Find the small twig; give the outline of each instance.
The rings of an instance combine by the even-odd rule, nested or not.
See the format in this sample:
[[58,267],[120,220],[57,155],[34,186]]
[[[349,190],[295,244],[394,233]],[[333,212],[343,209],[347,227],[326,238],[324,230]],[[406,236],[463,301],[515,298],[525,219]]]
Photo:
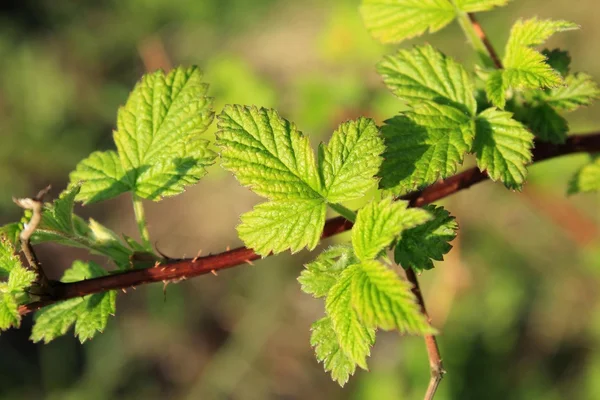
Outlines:
[[486,49],[488,54],[492,60],[494,64],[497,69],[504,69],[501,61],[483,29],[479,23],[476,19],[473,13],[467,13],[468,17],[473,27],[476,34],[480,38],[484,45]]
[[35,198],[20,198],[22,199],[13,198],[13,201],[22,208],[32,210],[33,214],[29,222],[20,233],[20,238],[22,250],[28,262],[29,266],[37,275],[37,283],[45,294],[52,295],[52,286],[43,269],[40,264],[31,244],[31,237],[39,225],[42,219],[43,203],[43,198],[51,188],[49,184],[47,187],[38,192]]
[[[424,399],[427,400],[432,400],[443,377],[446,372],[443,367],[442,361],[436,339],[434,335],[425,335],[424,338],[429,360],[431,372],[431,378]],[[416,297],[422,313],[430,323],[430,319],[427,312],[416,274],[411,268],[406,270],[406,274],[408,281],[412,283],[413,287],[412,289],[413,293]]]

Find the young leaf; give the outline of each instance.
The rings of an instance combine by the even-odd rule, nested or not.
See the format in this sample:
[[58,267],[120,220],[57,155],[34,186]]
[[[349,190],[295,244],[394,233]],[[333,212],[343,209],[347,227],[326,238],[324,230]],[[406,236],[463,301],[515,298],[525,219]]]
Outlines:
[[397,243],[394,251],[395,261],[405,269],[411,268],[416,271],[432,269],[434,264],[431,260],[442,261],[444,255],[453,247],[448,243],[456,237],[458,225],[453,217],[442,207],[437,207],[432,205],[428,205],[423,208],[433,215],[433,219],[421,225],[403,231],[400,239]]
[[453,4],[447,0],[363,0],[360,9],[365,25],[374,38],[383,43],[397,43],[421,35],[428,30],[432,33],[442,29],[455,18],[455,10]]
[[509,189],[520,189],[525,179],[527,171],[525,166],[532,161],[531,149],[533,145],[533,135],[524,128],[522,124],[512,118],[512,113],[491,108],[479,114],[476,121],[476,135],[473,148],[476,153],[478,166],[482,170],[487,170],[488,174],[492,180],[501,180]]
[[282,118],[274,110],[236,105],[226,105],[218,119],[217,143],[221,149],[222,166],[234,173],[239,182],[261,196],[271,199],[291,199],[296,200],[323,199],[324,189],[318,173],[314,155],[308,139],[293,124]]
[[352,243],[355,253],[359,260],[363,261],[376,258],[394,239],[400,235],[403,230],[412,228],[428,221],[433,217],[428,212],[420,208],[408,208],[408,202],[400,201],[394,202],[392,198],[388,197],[378,202],[374,201],[368,204],[359,210],[355,224],[352,230]]
[[581,106],[586,106],[591,105],[592,101],[600,97],[600,91],[597,84],[592,79],[589,75],[582,73],[577,73],[572,75],[567,76],[563,85],[552,89],[544,93],[543,97],[547,104],[561,111],[573,111]]
[[356,364],[341,348],[338,342],[336,333],[333,328],[330,317],[324,317],[314,323],[311,327],[312,332],[310,342],[315,349],[316,357],[318,361],[323,363],[324,368],[326,372],[331,372],[332,379],[343,387],[348,380],[350,376],[354,374],[356,368]]
[[468,115],[456,108],[431,102],[424,102],[421,106],[386,121],[382,128],[386,149],[380,173],[381,179],[380,186],[396,195],[400,195],[435,182],[438,178],[444,178],[456,172],[458,162],[462,163],[465,153],[470,150],[475,133],[474,122]]
[[15,251],[14,247],[10,241],[4,236],[0,236],[0,279],[9,277],[11,272],[15,269],[24,268],[21,263],[19,258],[15,255]]
[[85,159],[79,162],[75,170],[70,175],[70,180],[71,184],[80,186],[80,190],[77,196],[77,200],[89,204],[113,198],[132,189],[130,182],[128,182],[118,154],[114,151],[97,151],[92,153]]
[[357,313],[352,304],[352,284],[354,277],[359,271],[360,265],[354,265],[345,269],[338,280],[331,288],[327,297],[326,306],[326,310],[336,334],[337,341],[341,349],[350,359],[354,363],[364,369],[367,369],[366,359],[370,354],[370,348],[373,344],[375,339],[375,332],[373,328],[365,326],[359,318]]
[[504,108],[506,104],[506,93],[505,93],[508,88],[507,82],[504,78],[504,71],[498,70],[490,73],[486,81],[485,85],[485,89],[487,97],[492,104],[500,108]]
[[511,0],[454,0],[454,3],[461,11],[469,13],[474,12],[478,12],[491,10],[493,8],[503,6],[507,4]]
[[0,331],[7,330],[12,327],[19,327],[21,319],[20,315],[18,311],[18,305],[14,295],[8,293],[3,293],[0,289]]
[[328,145],[320,145],[320,158],[317,164],[308,139],[291,123],[280,117],[274,110],[236,105],[225,107],[219,116],[217,142],[222,151],[221,155],[223,167],[233,172],[242,185],[250,187],[254,192],[271,200],[256,207],[253,211],[242,216],[242,224],[238,226],[238,231],[245,244],[264,256],[272,252],[280,252],[288,248],[298,251],[304,247],[315,248],[322,231],[325,219],[326,204],[349,200],[360,197],[376,182],[373,176],[380,167],[383,144],[373,121],[365,118],[343,123],[333,135]]
[[447,105],[451,105],[470,115],[475,115],[476,109],[476,102],[473,94],[474,88],[472,81],[467,72],[461,65],[429,45],[415,47],[411,50],[400,50],[396,54],[387,56],[377,66],[378,73],[382,76],[385,83],[392,92],[401,99],[406,101],[410,104],[417,104],[424,100],[428,100]]
[[326,296],[331,288],[336,282],[343,270],[347,267],[358,262],[354,254],[352,247],[347,245],[338,245],[330,248],[324,251],[313,261],[306,266],[298,279],[304,292],[312,295],[317,298]]
[[551,106],[543,101],[534,101],[533,103],[525,104],[522,106],[517,106],[514,110],[514,119],[524,124],[537,137],[544,141],[559,144],[565,142],[569,128],[567,120],[563,117]]
[[206,97],[207,85],[201,82],[202,75],[196,67],[185,68],[179,67],[166,74],[159,71],[145,75],[132,91],[126,104],[119,110],[114,138],[118,151],[96,152],[80,163],[70,177],[72,184],[80,182],[82,188],[76,200],[91,203],[109,199],[129,190],[139,197],[155,200],[181,193],[187,185],[194,184],[206,173],[205,167],[213,163],[215,155],[208,147],[208,142],[198,136],[208,128],[213,118],[210,98]]
[[80,191],[80,185],[71,185],[51,204],[45,204],[41,223],[32,238],[32,243],[41,243],[50,241],[73,247],[85,248],[93,253],[108,256],[121,268],[129,267],[129,258],[132,253],[124,244],[116,234],[96,221],[90,219],[89,225],[81,218],[73,214],[74,202]]
[[18,311],[19,302],[17,301],[17,297],[23,294],[25,289],[32,285],[36,277],[33,271],[28,270],[21,264],[20,260],[15,254],[15,250],[11,242],[2,236],[0,239],[0,276],[3,280],[7,278],[7,282],[0,282],[0,331],[6,330],[12,327],[19,327],[21,321],[21,317]]
[[276,200],[256,205],[252,211],[246,213],[241,216],[241,223],[237,228],[238,233],[243,242],[258,254],[265,256],[271,252],[278,253],[288,249],[295,253],[306,247],[312,249],[317,245],[324,226],[326,213],[326,203],[319,199],[303,199],[291,200]]
[[[82,343],[92,338],[98,332],[102,332],[106,326],[109,316],[115,314],[116,296],[116,291],[107,291],[78,298],[74,298],[51,305],[40,310],[35,315],[31,338],[35,342],[43,341],[47,343],[60,336],[65,334],[74,323],[75,325],[75,334]],[[106,275],[106,271],[96,264],[92,262],[75,261],[72,267],[63,274],[62,282],[74,282]]]
[[600,191],[600,156],[595,156],[590,162],[585,165],[574,175],[569,184],[568,194],[574,194],[579,193]]
[[507,43],[503,60],[504,70],[496,72],[490,75],[491,81],[486,82],[486,91],[491,102],[499,108],[504,108],[507,88],[527,89],[548,88],[559,86],[562,82],[561,74],[546,62],[546,56],[532,48],[541,44],[555,33],[571,30],[578,29],[578,25],[565,21],[539,20],[535,18],[524,21],[520,20],[515,23],[512,29]]
[[379,135],[379,130],[371,119],[362,117],[354,121],[349,121],[341,124],[333,134],[327,145],[321,144],[319,148],[319,168],[326,191],[325,197],[329,203],[338,203],[362,197],[376,182],[374,178],[378,171],[382,161],[381,154],[386,149]]
[[548,50],[550,49],[545,49],[541,52],[546,58],[546,63],[555,70],[560,73],[563,78],[567,76],[569,73],[571,58],[568,52],[558,49]]
[[369,260],[356,266],[352,282],[352,302],[362,321],[368,326],[381,328],[385,330],[395,329],[402,333],[419,334],[427,334],[436,332],[428,323],[426,317],[422,314],[414,296],[409,283],[400,279],[396,273],[377,261]]

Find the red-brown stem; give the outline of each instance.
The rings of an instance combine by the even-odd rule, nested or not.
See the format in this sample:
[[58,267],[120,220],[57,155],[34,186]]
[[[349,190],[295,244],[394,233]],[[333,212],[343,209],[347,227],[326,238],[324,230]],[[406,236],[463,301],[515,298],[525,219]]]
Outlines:
[[489,55],[497,69],[502,69],[503,67],[502,63],[495,50],[491,44],[485,32],[481,26],[476,19],[473,13],[468,13],[469,20],[473,26],[474,30],[483,43]]
[[[424,399],[427,400],[432,400],[443,377],[446,372],[444,369],[436,338],[434,335],[429,334],[424,336],[430,366],[431,378]],[[405,271],[407,280],[413,284],[412,291],[417,299],[422,314],[427,318],[428,322],[431,322],[428,314],[426,308],[417,277],[414,271],[410,268]]]
[[[135,269],[102,277],[77,282],[57,284],[54,288],[55,292],[52,299],[36,302],[21,306],[19,310],[22,315],[59,301],[114,289],[125,289],[130,287],[149,283],[181,280],[248,263],[261,258],[249,248],[241,247],[213,255],[192,259],[173,260],[153,268],[145,269]],[[487,174],[474,167],[463,172],[436,183],[420,191],[408,194],[402,198],[410,201],[411,206],[420,206],[428,204],[467,188],[488,178]],[[580,152],[600,152],[600,132],[587,135],[577,135],[569,137],[565,144],[555,145],[544,143],[537,143],[534,152],[534,161],[537,162],[562,155]],[[323,239],[351,229],[352,223],[341,217],[335,217],[326,222],[322,236]]]

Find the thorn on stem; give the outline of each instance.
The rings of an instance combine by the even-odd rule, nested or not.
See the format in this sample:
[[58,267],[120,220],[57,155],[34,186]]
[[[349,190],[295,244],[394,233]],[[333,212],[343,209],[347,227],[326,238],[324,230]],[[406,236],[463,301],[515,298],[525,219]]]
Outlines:
[[192,260],[192,263],[198,262],[197,261],[200,257],[202,253],[202,250],[200,249],[197,254]]
[[214,276],[218,276],[218,274],[214,269],[212,270],[211,271],[211,272]]

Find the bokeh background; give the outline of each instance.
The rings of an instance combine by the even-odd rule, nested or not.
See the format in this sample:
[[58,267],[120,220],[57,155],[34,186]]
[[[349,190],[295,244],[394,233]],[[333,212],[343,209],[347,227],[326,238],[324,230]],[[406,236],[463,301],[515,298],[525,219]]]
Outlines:
[[[144,71],[181,64],[199,64],[205,71],[218,112],[226,102],[275,107],[319,143],[342,121],[365,114],[380,122],[400,109],[400,103],[385,90],[373,67],[382,55],[395,49],[376,44],[363,28],[357,9],[359,0],[251,0],[120,0],[88,1],[48,0],[3,0],[0,9],[0,223],[18,220],[21,211],[11,202],[11,196],[28,196],[52,182],[54,197],[66,186],[69,171],[93,150],[113,148],[112,135],[117,110]],[[316,252],[280,256],[178,284],[145,286],[118,296],[118,315],[110,320],[107,331],[82,346],[70,334],[47,345],[30,343],[31,319],[26,318],[21,329],[0,335],[0,399],[417,399],[423,396],[430,375],[423,339],[381,332],[369,362],[370,372],[359,371],[343,390],[334,384],[315,360],[309,344],[309,325],[323,314],[322,302],[302,293],[296,279],[302,267]],[[447,374],[440,387],[437,399],[600,399],[600,198],[596,195],[565,196],[568,178],[587,158],[576,155],[532,166],[525,191],[516,194],[488,181],[441,202],[458,218],[461,230],[447,259],[420,278],[433,323],[443,332],[439,339]],[[146,205],[152,238],[163,253],[178,256],[222,251],[226,246],[241,245],[234,232],[239,216],[260,199],[215,165],[208,176],[181,196]],[[519,17],[563,18],[583,25],[581,31],[557,35],[547,46],[567,48],[574,58],[572,68],[600,78],[600,7],[596,0],[515,0],[507,7],[478,16],[500,53],[512,23]],[[106,203],[77,209],[83,216],[96,218],[118,232],[137,235],[129,197],[125,195]],[[468,66],[476,59],[456,23],[438,33],[402,45],[429,41]],[[41,260],[56,279],[76,259],[90,259],[85,252],[48,245],[39,247]],[[594,106],[568,115],[573,133],[600,130],[600,107]],[[349,239],[343,235],[327,241],[324,246]]]

